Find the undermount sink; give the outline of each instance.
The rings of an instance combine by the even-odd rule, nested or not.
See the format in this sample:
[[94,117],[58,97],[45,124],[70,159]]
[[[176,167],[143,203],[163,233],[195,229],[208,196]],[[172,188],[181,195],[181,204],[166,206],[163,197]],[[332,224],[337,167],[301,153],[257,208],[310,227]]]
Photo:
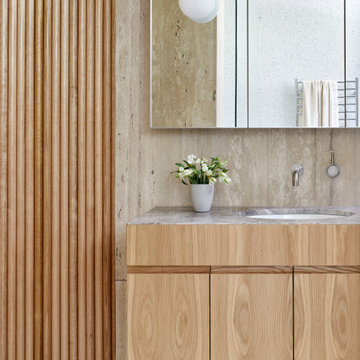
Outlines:
[[250,218],[259,219],[280,220],[318,220],[333,219],[338,218],[344,216],[344,215],[319,214],[318,214],[262,214],[264,215],[259,215],[247,216]]
[[337,211],[317,209],[308,209],[304,208],[302,209],[256,209],[246,212],[240,213],[241,216],[243,216],[254,219],[273,220],[321,220],[334,219],[346,217],[353,215],[353,213],[346,211]]

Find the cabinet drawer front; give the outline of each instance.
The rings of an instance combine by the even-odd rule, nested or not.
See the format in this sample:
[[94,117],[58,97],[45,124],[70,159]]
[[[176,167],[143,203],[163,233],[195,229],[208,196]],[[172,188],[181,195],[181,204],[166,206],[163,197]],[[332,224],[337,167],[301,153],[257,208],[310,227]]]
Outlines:
[[171,359],[194,360],[209,360],[209,274],[128,274],[128,360],[167,360]]
[[292,274],[235,274],[229,275],[219,274],[211,276],[211,334],[212,360],[236,359],[241,360],[292,360]]
[[360,265],[360,225],[127,225],[127,265],[138,266],[310,266],[349,266]]

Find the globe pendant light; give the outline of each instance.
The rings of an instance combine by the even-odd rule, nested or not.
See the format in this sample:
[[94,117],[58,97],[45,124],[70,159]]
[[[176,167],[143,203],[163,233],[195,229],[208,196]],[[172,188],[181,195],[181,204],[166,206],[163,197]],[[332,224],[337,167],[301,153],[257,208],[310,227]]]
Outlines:
[[192,20],[199,23],[206,23],[212,21],[216,17],[218,10],[218,0],[179,0],[179,6],[183,13]]

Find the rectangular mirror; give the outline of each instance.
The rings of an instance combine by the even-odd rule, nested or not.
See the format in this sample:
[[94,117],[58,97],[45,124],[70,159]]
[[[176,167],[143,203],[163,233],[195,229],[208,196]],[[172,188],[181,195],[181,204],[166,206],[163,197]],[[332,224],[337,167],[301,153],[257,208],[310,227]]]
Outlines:
[[360,68],[360,21],[360,0],[219,0],[218,16],[209,23],[195,23],[180,11],[178,0],[152,0],[151,33],[151,127],[156,128],[341,128],[359,126],[358,75]]
[[151,121],[152,127],[161,128],[195,128],[236,127],[236,115],[235,111],[236,95],[236,27],[235,0],[220,1],[218,17],[209,23],[196,23],[185,16],[181,11],[177,0],[152,0],[151,55],[152,79],[152,113]]

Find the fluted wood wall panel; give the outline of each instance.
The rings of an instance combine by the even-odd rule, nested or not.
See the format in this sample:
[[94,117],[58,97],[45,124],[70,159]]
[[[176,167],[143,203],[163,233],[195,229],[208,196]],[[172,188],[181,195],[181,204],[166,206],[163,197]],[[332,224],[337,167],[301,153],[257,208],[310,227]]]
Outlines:
[[0,5],[0,359],[112,359],[114,354],[113,297],[114,272],[113,165],[114,161],[113,140],[113,49],[114,39],[113,22],[114,4],[112,0],[1,0]]

